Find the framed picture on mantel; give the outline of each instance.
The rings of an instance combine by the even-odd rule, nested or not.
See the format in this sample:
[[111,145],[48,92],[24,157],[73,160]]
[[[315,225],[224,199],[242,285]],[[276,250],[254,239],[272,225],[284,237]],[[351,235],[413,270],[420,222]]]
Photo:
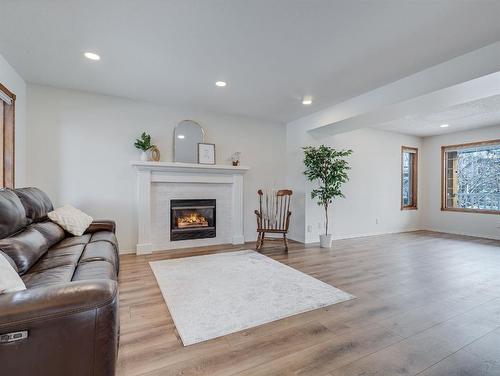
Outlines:
[[198,163],[201,164],[207,164],[214,165],[215,163],[215,144],[203,143],[198,143]]

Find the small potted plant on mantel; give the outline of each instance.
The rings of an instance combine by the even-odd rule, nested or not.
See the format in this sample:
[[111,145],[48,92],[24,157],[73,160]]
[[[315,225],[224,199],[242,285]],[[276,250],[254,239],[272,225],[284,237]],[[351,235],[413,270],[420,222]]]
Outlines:
[[341,188],[342,184],[348,181],[348,177],[347,172],[350,168],[347,161],[343,158],[347,157],[352,154],[352,150],[341,150],[339,151],[324,145],[317,147],[308,146],[303,148],[305,157],[304,162],[306,169],[304,173],[309,181],[317,183],[317,187],[311,191],[311,199],[317,199],[318,205],[323,206],[325,211],[325,234],[320,235],[320,246],[323,248],[330,248],[332,243],[332,234],[328,234],[328,210],[330,205],[335,197],[344,197]]
[[149,153],[152,148],[155,148],[155,145],[151,144],[151,136],[145,132],[143,132],[140,137],[141,138],[136,139],[135,143],[134,144],[137,149],[141,150],[141,155],[140,157],[141,161],[147,161],[151,158],[150,157]]

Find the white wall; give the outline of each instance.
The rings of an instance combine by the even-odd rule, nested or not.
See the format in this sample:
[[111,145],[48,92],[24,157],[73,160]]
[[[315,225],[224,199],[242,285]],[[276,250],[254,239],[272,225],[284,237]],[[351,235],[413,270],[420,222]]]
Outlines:
[[319,233],[324,233],[324,210],[309,198],[312,185],[304,178],[303,154],[301,146],[323,144],[340,149],[352,149],[353,153],[349,160],[351,168],[349,172],[350,181],[344,185],[343,191],[346,198],[336,198],[330,212],[330,228],[335,238],[343,238],[413,230],[420,228],[420,209],[416,211],[400,211],[401,167],[401,145],[421,148],[421,139],[417,137],[371,129],[363,129],[318,139],[313,138],[307,131],[315,126],[306,119],[300,119],[287,125],[287,183],[294,191],[293,211],[294,215],[291,225],[291,238],[307,243],[319,241]]
[[96,218],[114,218],[117,222],[117,233],[122,251],[134,250],[137,237],[135,205],[135,172],[128,162],[138,159],[138,152],[132,144],[143,130],[151,133],[153,142],[160,147],[163,161],[172,161],[173,129],[177,123],[185,119],[197,120],[206,130],[206,142],[216,143],[216,163],[228,164],[231,152],[242,151],[242,164],[252,168],[245,176],[245,240],[254,240],[256,223],[253,211],[257,206],[256,189],[263,187],[282,187],[285,179],[285,139],[286,133],[284,125],[240,117],[213,114],[185,109],[174,109],[163,106],[113,97],[33,85],[28,85],[28,184],[39,187],[48,193],[56,205],[69,203],[80,208]]
[[494,127],[482,128],[464,132],[452,133],[439,136],[424,138],[423,143],[423,151],[421,161],[425,172],[423,176],[422,184],[423,192],[423,209],[422,227],[430,230],[500,239],[500,219],[499,215],[457,212],[441,211],[441,146],[500,139],[500,125]]
[[16,95],[15,110],[15,183],[17,187],[23,187],[26,183],[26,84],[22,77],[14,70],[4,58],[0,54],[0,82],[12,92]]
[[[162,151],[162,160],[172,160],[172,135],[175,124],[184,119],[198,120],[205,128],[208,142],[217,143],[217,163],[229,163],[228,159],[233,151],[242,151],[242,163],[252,168],[245,178],[245,236],[248,241],[255,238],[255,221],[253,210],[256,205],[255,191],[262,187],[286,187],[294,189],[290,238],[304,242],[317,242],[324,225],[323,211],[309,197],[312,186],[305,180],[302,146],[325,144],[341,149],[352,148],[350,180],[344,187],[345,199],[336,199],[330,213],[331,230],[336,238],[342,238],[423,229],[499,238],[500,224],[497,216],[483,214],[440,212],[440,145],[479,141],[500,138],[500,126],[422,139],[418,137],[372,129],[364,129],[316,139],[308,133],[316,124],[302,118],[285,126],[247,118],[213,114],[186,109],[172,109],[164,106],[118,98],[33,85],[28,85],[28,184],[38,186],[47,191],[57,205],[73,203],[97,218],[113,217],[118,223],[118,234],[122,250],[133,250],[136,241],[135,190],[135,174],[128,161],[137,159],[138,153],[131,144],[142,130],[149,131]],[[400,154],[402,145],[419,147],[419,209],[415,211],[400,211]]]

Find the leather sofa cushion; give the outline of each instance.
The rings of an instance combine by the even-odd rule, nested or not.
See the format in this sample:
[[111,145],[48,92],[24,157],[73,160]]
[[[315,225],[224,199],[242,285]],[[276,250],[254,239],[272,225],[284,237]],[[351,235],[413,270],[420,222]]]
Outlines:
[[22,278],[25,284],[28,289],[39,286],[45,286],[57,284],[66,283],[71,281],[75,271],[76,265],[72,264],[73,265],[63,265],[56,267],[48,269],[37,271],[31,271],[27,274],[23,275]]
[[117,280],[117,273],[115,267],[110,263],[106,261],[92,261],[90,262],[85,262],[78,264],[73,277],[72,281],[76,281],[96,279],[106,279]]
[[4,238],[17,232],[26,226],[27,223],[25,210],[18,196],[12,191],[8,189],[0,189],[0,238]]
[[25,274],[38,260],[41,256],[47,252],[48,246],[47,241],[41,233],[32,228],[28,228],[23,231],[8,238],[0,240],[0,250],[8,255],[16,264],[20,275]]
[[114,245],[108,242],[104,241],[100,241],[98,242],[94,242],[87,244],[83,253],[80,259],[80,263],[86,262],[99,261],[106,261],[112,264],[116,271],[118,268],[118,256],[116,251]]
[[61,248],[76,245],[87,244],[91,242],[106,241],[110,243],[115,247],[118,253],[118,243],[115,234],[111,232],[107,231],[100,231],[90,234],[85,234],[81,236],[70,236],[64,239],[60,242],[54,245],[54,248]]
[[[110,279],[117,280],[119,265],[118,252],[113,243],[106,241],[96,241],[85,244],[79,244],[67,245],[63,247],[53,247],[49,249],[27,273],[23,275],[23,279],[28,288],[41,285],[48,284],[62,283],[79,280],[94,279]],[[79,243],[90,240],[90,236],[83,239],[75,239]],[[64,240],[74,239],[75,238],[68,238]]]
[[47,253],[29,270],[29,273],[36,272],[65,265],[72,265],[76,266],[83,252],[85,245],[76,245],[74,246],[61,248],[59,249],[49,249]]
[[27,228],[32,228],[36,230],[42,234],[47,241],[48,246],[50,247],[55,244],[61,241],[65,237],[65,233],[63,229],[58,225],[49,221],[41,222],[32,224]]
[[72,246],[77,245],[87,244],[89,242],[92,235],[90,234],[84,234],[86,235],[78,236],[70,236],[64,239],[60,242],[54,245],[53,248],[60,248]]
[[19,197],[24,207],[26,212],[26,216],[30,219],[31,222],[37,222],[42,221],[47,219],[47,213],[53,210],[53,206],[51,201],[49,197],[44,192],[37,188],[31,187],[25,188],[19,188],[14,190],[15,194]]
[[105,231],[99,231],[94,233],[93,233],[91,238],[90,241],[91,242],[105,241],[111,243],[116,249],[118,252],[118,244],[116,236],[113,232]]

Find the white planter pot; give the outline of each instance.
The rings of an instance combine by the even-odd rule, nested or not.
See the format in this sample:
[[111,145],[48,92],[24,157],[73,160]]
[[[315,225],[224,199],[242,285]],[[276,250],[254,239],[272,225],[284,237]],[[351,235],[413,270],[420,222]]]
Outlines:
[[141,161],[145,162],[149,160],[149,155],[148,151],[141,151],[140,157]]
[[331,248],[332,244],[332,235],[330,234],[327,235],[323,234],[321,235],[320,236],[320,247],[323,248]]

